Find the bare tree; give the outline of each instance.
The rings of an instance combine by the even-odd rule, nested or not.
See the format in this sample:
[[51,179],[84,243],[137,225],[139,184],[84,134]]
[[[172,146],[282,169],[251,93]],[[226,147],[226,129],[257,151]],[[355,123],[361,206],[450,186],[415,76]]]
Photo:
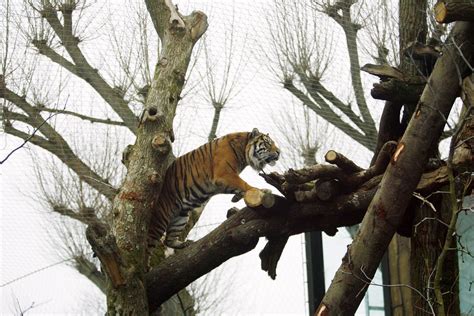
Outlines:
[[[272,20],[277,22],[271,35],[278,64],[276,70],[279,71],[283,86],[304,104],[333,125],[368,149],[373,150],[375,146],[377,132],[363,92],[358,53],[356,35],[361,26],[354,21],[351,12],[352,2],[338,2],[334,5],[329,3],[321,4],[314,2],[314,9],[307,3],[303,1],[296,1],[289,6],[280,1],[275,1],[275,12]],[[336,94],[327,87],[325,80],[328,76],[328,67],[333,58],[335,43],[340,39],[331,35],[328,24],[332,26],[337,25],[342,28],[347,45],[347,49],[350,67],[350,77],[352,81],[352,94]],[[345,103],[344,98],[348,100],[355,99],[355,104],[349,101]]]
[[[111,44],[114,49],[118,67],[111,61],[103,76],[88,62],[85,43],[89,41],[90,31],[87,26],[91,16],[87,14],[88,4],[80,1],[44,2],[26,1],[22,4],[7,2],[3,8],[7,32],[2,40],[5,48],[2,52],[2,69],[0,93],[5,105],[2,109],[6,132],[25,140],[21,146],[31,143],[39,146],[53,154],[49,161],[34,157],[37,178],[40,185],[40,194],[36,197],[45,207],[62,216],[78,221],[78,225],[68,220],[69,225],[55,225],[57,233],[52,238],[60,257],[71,259],[67,261],[80,273],[86,277],[105,294],[106,290],[106,279],[97,259],[93,258],[84,233],[84,226],[96,221],[111,224],[111,201],[116,193],[115,187],[122,181],[125,169],[120,164],[121,153],[124,144],[109,139],[128,139],[131,135],[119,130],[125,127],[135,133],[138,120],[132,112],[138,113],[138,105],[143,104],[146,98],[146,86],[151,83],[151,72],[149,60],[159,52],[157,45],[148,46],[154,41],[146,39],[150,34],[148,10],[143,5],[138,7],[135,16],[137,28],[132,37],[127,37],[133,43],[125,43],[125,38],[118,38],[118,34],[111,31]],[[75,77],[81,79],[110,105],[120,119],[103,118],[99,116],[82,114],[80,106],[71,105],[69,84]],[[95,124],[87,126],[106,139],[105,146],[97,147],[97,136],[92,136],[87,140],[85,134],[81,141],[70,137],[75,124],[69,124],[69,130],[65,130],[60,120],[52,120],[55,115],[68,116],[72,122],[76,119]],[[39,77],[39,70],[44,61],[43,56],[59,66],[57,72],[52,71],[49,77]],[[39,55],[24,53],[25,58],[21,61],[14,56],[22,50],[22,45],[34,47]],[[17,10],[23,10],[28,23],[20,23],[21,18]],[[176,310],[170,302],[164,309]],[[181,296],[190,297],[183,289]],[[119,72],[111,72],[111,68],[119,68]],[[103,111],[109,117],[110,113],[105,107]]]
[[203,40],[205,63],[206,63],[205,72],[201,77],[204,83],[203,97],[207,103],[211,104],[214,110],[214,113],[210,130],[208,137],[209,141],[216,138],[219,120],[222,111],[234,97],[238,94],[239,90],[238,84],[240,75],[244,69],[247,63],[246,44],[245,37],[243,41],[236,43],[234,25],[234,16],[232,16],[232,20],[228,21],[229,25],[224,25],[225,31],[224,36],[223,51],[219,50],[219,56],[216,52],[212,53],[205,37]]

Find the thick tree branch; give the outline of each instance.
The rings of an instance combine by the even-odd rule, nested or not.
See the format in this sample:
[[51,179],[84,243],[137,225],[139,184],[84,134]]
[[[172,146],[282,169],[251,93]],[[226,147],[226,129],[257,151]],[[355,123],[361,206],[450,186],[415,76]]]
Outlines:
[[373,89],[371,91],[372,98],[390,101],[397,104],[407,104],[416,103],[421,95],[426,84],[425,78],[420,76],[410,76],[402,72],[398,69],[387,65],[378,65],[366,64],[360,70],[379,77],[381,82],[373,85]]
[[95,220],[89,224],[86,230],[86,236],[94,252],[101,262],[102,266],[110,280],[113,287],[117,288],[125,284],[127,276],[124,271],[125,266],[114,237],[110,232],[110,228],[104,224],[97,220]]
[[108,182],[97,174],[76,155],[62,136],[48,123],[43,118],[39,113],[39,109],[29,104],[25,98],[21,97],[6,87],[0,91],[0,97],[12,103],[25,112],[27,116],[22,114],[6,111],[7,115],[11,114],[12,118],[16,118],[38,130],[44,135],[44,137],[29,134],[16,129],[9,124],[5,125],[5,132],[30,142],[48,151],[54,155],[78,175],[81,180],[88,184],[106,197],[111,201],[115,197],[116,191]]
[[310,83],[306,87],[308,91],[312,96],[317,93],[330,102],[334,106],[346,115],[358,128],[367,133],[367,129],[369,126],[359,118],[355,112],[351,108],[349,104],[345,104],[330,91],[325,88],[317,78],[308,79],[303,81]]
[[63,216],[69,217],[69,218],[77,220],[87,225],[94,223],[98,220],[96,215],[96,211],[92,208],[84,207],[78,210],[73,210],[70,208],[63,205],[52,205],[52,207],[53,211]]
[[162,41],[163,41],[165,31],[172,28],[184,30],[185,26],[183,19],[177,11],[177,9],[170,0],[145,0],[146,5],[156,31]]
[[374,139],[373,143],[375,143],[376,134],[376,127],[367,105],[362,86],[360,71],[360,66],[358,54],[357,33],[361,26],[356,24],[352,21],[351,12],[351,6],[356,2],[349,0],[337,1],[334,5],[327,5],[326,13],[336,21],[342,28],[345,34],[350,66],[350,73],[352,81],[352,85],[358,108],[361,114],[365,124],[365,126],[363,130],[367,132],[367,137]]
[[412,84],[402,81],[395,79],[391,79],[391,80],[373,85],[373,89],[371,91],[371,96],[375,99],[389,101],[393,103],[399,103],[403,104],[412,103],[416,103],[419,99],[423,91],[425,83]]
[[80,77],[80,74],[78,68],[71,62],[64,57],[59,54],[54,50],[50,47],[48,45],[46,40],[33,40],[32,43],[38,50],[38,52],[46,57],[47,57],[53,62],[59,65],[67,70],[73,74]]
[[63,27],[58,16],[58,14],[53,5],[48,1],[44,1],[41,13],[43,18],[47,21],[52,28],[73,61],[74,65],[56,53],[44,43],[40,41],[35,41],[34,44],[38,46],[39,51],[49,58],[67,69],[88,83],[111,107],[123,121],[126,126],[134,133],[136,133],[138,123],[136,117],[129,107],[127,102],[99,75],[98,71],[89,64],[79,47],[79,39],[74,35],[69,27]]
[[220,117],[220,114],[223,108],[224,108],[223,104],[217,103],[218,102],[213,102],[214,112],[211,128],[208,136],[208,140],[211,141],[216,138],[216,133]]
[[[120,288],[111,288],[108,294],[108,312],[112,314],[124,314],[143,315],[150,314],[143,281],[144,273],[148,269],[146,260],[148,227],[151,216],[164,216],[156,211],[157,203],[162,184],[162,180],[167,167],[174,158],[171,151],[171,143],[174,139],[173,132],[173,121],[177,105],[185,82],[185,78],[194,45],[207,28],[207,18],[202,12],[194,12],[190,15],[174,19],[171,11],[175,10],[168,0],[147,1],[147,6],[150,14],[156,14],[152,18],[163,45],[155,71],[155,75],[146,99],[146,105],[140,120],[136,141],[129,156],[127,174],[113,205],[114,219],[113,231],[120,254],[127,271],[133,271]],[[181,18],[184,26],[180,23]]]
[[302,102],[311,109],[317,114],[335,126],[339,129],[344,133],[358,142],[362,145],[372,151],[374,145],[370,139],[365,135],[341,119],[341,117],[332,110],[327,103],[322,97],[317,94],[312,95],[314,101],[310,99],[307,95],[296,87],[291,80],[284,81],[284,88],[289,91]]
[[[367,288],[360,271],[365,271],[368,276],[372,278],[389,243],[395,231],[400,224],[412,193],[420,179],[423,168],[428,158],[429,149],[440,136],[447,117],[455,98],[460,94],[459,76],[465,76],[469,70],[465,60],[472,62],[474,51],[474,44],[471,36],[474,32],[474,24],[458,22],[447,41],[454,44],[445,46],[442,57],[437,62],[413,117],[382,180],[380,188],[371,203],[362,223],[361,229],[349,249],[330,287],[315,315],[340,314],[351,314],[355,312]],[[461,48],[462,58],[454,46]]]
[[93,283],[105,294],[106,292],[106,282],[105,275],[97,269],[96,265],[85,257],[84,255],[79,255],[74,258],[74,265],[77,271],[83,275]]
[[310,204],[306,205],[300,204],[290,205],[284,198],[276,197],[276,205],[269,209],[263,207],[255,209],[245,208],[228,219],[208,235],[165,260],[147,274],[146,283],[151,312],[172,295],[196,279],[210,271],[230,258],[252,250],[256,245],[260,237],[267,236],[276,236],[297,234],[306,231],[322,230],[337,226],[350,226],[361,220],[365,208],[376,190],[372,190],[338,198],[336,201],[324,205]]

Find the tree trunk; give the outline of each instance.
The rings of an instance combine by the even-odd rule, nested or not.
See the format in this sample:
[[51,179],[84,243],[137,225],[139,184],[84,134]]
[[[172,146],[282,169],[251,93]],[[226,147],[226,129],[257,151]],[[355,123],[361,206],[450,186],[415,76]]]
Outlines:
[[107,253],[103,254],[101,250],[108,247],[97,247],[108,242],[112,244],[108,233],[96,239],[88,238],[106,271],[115,271],[115,283],[110,277],[107,289],[108,315],[149,315],[148,298],[144,281],[147,264],[146,260],[148,224],[160,192],[165,170],[172,160],[171,143],[174,140],[172,126],[176,108],[185,81],[185,77],[194,44],[200,38],[207,28],[207,18],[203,13],[195,11],[189,16],[181,16],[170,0],[161,0],[157,1],[147,0],[146,5],[162,44],[162,49],[148,96],[145,108],[140,120],[136,140],[129,158],[128,171],[119,193],[114,200],[113,213],[114,220],[112,232],[120,256],[113,256],[111,260],[104,260],[100,258],[110,258]]

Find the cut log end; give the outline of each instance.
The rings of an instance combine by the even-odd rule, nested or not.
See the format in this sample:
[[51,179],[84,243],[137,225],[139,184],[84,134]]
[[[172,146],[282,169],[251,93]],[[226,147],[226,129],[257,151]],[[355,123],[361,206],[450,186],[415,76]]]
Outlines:
[[444,2],[439,2],[434,6],[435,18],[438,23],[444,23],[447,15],[447,11],[446,6]]
[[325,160],[328,162],[332,162],[336,160],[337,156],[337,154],[334,150],[330,150],[326,153],[325,158]]
[[262,205],[266,208],[269,208],[273,206],[275,202],[275,199],[273,195],[270,191],[264,190],[255,189],[251,189],[247,191],[246,192],[244,196],[244,200],[247,206],[250,207],[257,207],[261,205]]
[[341,169],[348,173],[352,173],[362,171],[363,169],[355,164],[354,162],[343,155],[333,150],[330,150],[326,153],[325,158],[326,162],[333,164],[337,166]]

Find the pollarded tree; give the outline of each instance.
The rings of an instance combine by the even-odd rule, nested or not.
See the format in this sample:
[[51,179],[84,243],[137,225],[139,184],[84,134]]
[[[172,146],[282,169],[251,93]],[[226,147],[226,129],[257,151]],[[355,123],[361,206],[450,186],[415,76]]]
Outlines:
[[[40,194],[36,197],[49,210],[87,226],[94,222],[110,225],[112,221],[110,209],[119,184],[124,174],[120,161],[125,141],[137,133],[139,110],[144,105],[153,74],[150,63],[161,49],[156,37],[145,3],[135,5],[128,18],[134,22],[129,25],[127,36],[110,26],[109,38],[104,38],[102,43],[114,53],[105,63],[111,68],[104,67],[99,71],[90,60],[91,52],[88,44],[92,35],[101,25],[90,15],[95,8],[82,1],[26,1],[22,3],[7,2],[2,5],[4,36],[2,40],[2,68],[0,96],[3,100],[2,117],[6,133],[24,140],[22,146],[29,142],[47,151],[52,155],[45,159],[41,153],[34,157],[37,178],[40,185]],[[67,219],[56,226],[59,233],[52,239],[61,256],[83,275],[91,281],[105,294],[107,290],[107,278],[98,265],[98,261],[92,257],[82,229]],[[174,315],[185,305],[188,314],[193,311],[193,301],[184,289],[179,297],[167,304],[164,311]],[[99,96],[90,98],[97,104],[87,115],[78,103],[82,92]],[[104,136],[103,146],[97,147],[97,136],[88,138],[88,133],[81,133],[84,143],[77,139],[74,130],[78,121],[85,122],[82,128],[92,134]],[[40,69],[47,64],[51,70],[48,75]],[[68,129],[64,125],[64,117],[68,117]]]

